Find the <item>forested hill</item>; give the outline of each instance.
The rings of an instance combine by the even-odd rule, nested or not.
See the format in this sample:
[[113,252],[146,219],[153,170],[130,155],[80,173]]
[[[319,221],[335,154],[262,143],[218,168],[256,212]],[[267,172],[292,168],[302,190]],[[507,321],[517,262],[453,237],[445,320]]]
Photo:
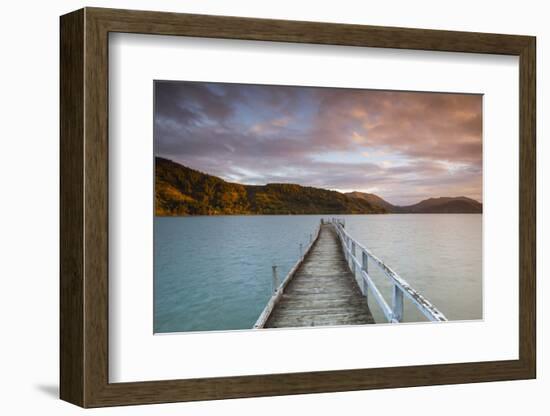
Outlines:
[[402,207],[398,207],[398,212],[413,213],[482,213],[482,204],[476,200],[462,196],[458,197],[448,197],[430,198],[422,201],[416,204]]
[[482,213],[482,204],[476,200],[462,196],[458,197],[443,197],[426,199],[416,204],[405,206],[399,206],[393,205],[374,194],[358,192],[351,192],[346,194],[348,196],[368,201],[374,206],[378,206],[385,209],[389,213],[462,213]]
[[248,185],[227,182],[220,178],[197,171],[163,158],[157,157],[155,163],[155,215],[160,216],[216,215],[241,215],[270,214],[275,215],[298,214],[359,214],[386,213],[384,207],[376,206],[365,200],[348,196],[339,192],[293,184],[269,184],[260,186]]

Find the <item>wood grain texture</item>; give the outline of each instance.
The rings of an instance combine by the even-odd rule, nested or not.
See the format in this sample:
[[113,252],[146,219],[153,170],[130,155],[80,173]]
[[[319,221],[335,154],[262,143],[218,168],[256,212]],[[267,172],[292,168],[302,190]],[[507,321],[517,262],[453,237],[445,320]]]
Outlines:
[[519,253],[519,303],[520,307],[519,328],[520,346],[519,344],[520,358],[532,378],[536,378],[536,42],[535,38],[531,38],[531,42],[523,49],[520,55],[520,101],[519,105],[520,125],[520,137],[519,150],[520,154],[519,209],[519,232],[520,236]]
[[162,35],[176,35],[196,37],[307,43],[353,46],[359,46],[442,51],[518,55],[529,42],[529,37],[523,36],[466,32],[402,28],[298,21],[187,14],[93,8],[85,10],[107,30],[113,32],[157,34]]
[[83,379],[85,372],[83,356],[84,342],[84,324],[83,305],[84,301],[83,278],[83,245],[84,239],[83,216],[83,172],[84,168],[83,147],[84,114],[83,107],[84,80],[83,76],[84,62],[83,56],[84,48],[84,11],[78,11],[62,19],[60,25],[60,201],[60,398],[83,406]]
[[315,243],[280,298],[266,323],[265,328],[272,328],[350,325],[373,324],[374,320],[368,306],[366,298],[362,294],[352,274],[344,257],[339,239],[332,224],[321,225],[319,236]]
[[[61,398],[81,406],[90,407],[338,391],[535,378],[536,356],[535,313],[535,103],[535,37],[380,27],[137,11],[87,8],[72,13],[61,18],[61,272],[60,306],[61,324]],[[287,42],[514,55],[520,57],[520,254],[519,286],[520,290],[520,360],[351,370],[127,383],[108,383],[108,56],[108,32],[119,32]]]
[[84,55],[86,64],[84,70],[85,87],[84,96],[85,103],[84,150],[85,167],[83,180],[85,189],[84,202],[84,226],[85,236],[84,279],[85,301],[84,305],[85,321],[85,360],[86,370],[84,380],[85,406],[96,401],[108,381],[108,225],[109,218],[108,211],[108,32],[102,29],[100,23],[85,9],[85,47]]

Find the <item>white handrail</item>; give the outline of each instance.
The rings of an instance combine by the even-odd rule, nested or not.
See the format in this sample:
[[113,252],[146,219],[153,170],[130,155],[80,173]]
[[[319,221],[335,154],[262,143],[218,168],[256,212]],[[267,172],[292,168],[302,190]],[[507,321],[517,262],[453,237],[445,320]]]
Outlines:
[[[400,322],[403,318],[403,295],[410,299],[420,312],[429,320],[439,322],[448,320],[442,312],[438,310],[435,306],[414,289],[401,277],[368,249],[351,237],[344,228],[344,224],[342,220],[332,218],[331,222],[335,229],[340,240],[345,257],[352,271],[356,277],[355,268],[361,269],[360,275],[362,280],[358,282],[364,296],[368,296],[369,289],[389,322]],[[392,307],[390,307],[368,273],[368,262],[369,258],[377,265],[390,280],[393,286],[393,292]],[[361,261],[357,258],[356,251],[358,248],[361,253]]]

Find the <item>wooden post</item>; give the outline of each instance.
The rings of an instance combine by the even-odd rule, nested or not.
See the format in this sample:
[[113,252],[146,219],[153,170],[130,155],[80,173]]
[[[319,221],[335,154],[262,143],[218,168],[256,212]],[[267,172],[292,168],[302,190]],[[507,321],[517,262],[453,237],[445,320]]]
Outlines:
[[279,286],[279,282],[277,270],[277,266],[273,264],[272,269],[272,278],[273,292],[276,292]]
[[348,240],[347,236],[344,236],[344,242],[343,240],[344,246],[344,250],[346,262],[347,261],[349,260],[347,248],[348,248]]
[[309,243],[311,244],[313,240],[312,235],[313,234],[309,234]]
[[353,274],[354,278],[356,278],[356,267],[355,263],[356,249],[355,241],[352,240],[351,242],[352,262],[351,270]]
[[301,242],[299,245],[300,255],[301,258],[303,255],[303,245]]
[[[368,274],[368,256],[363,250],[362,252],[362,270],[366,273]],[[366,279],[362,279],[363,281],[363,295],[368,298],[368,282]]]
[[392,321],[397,322],[401,322],[403,318],[403,293],[396,284],[393,287],[393,302],[392,317]]

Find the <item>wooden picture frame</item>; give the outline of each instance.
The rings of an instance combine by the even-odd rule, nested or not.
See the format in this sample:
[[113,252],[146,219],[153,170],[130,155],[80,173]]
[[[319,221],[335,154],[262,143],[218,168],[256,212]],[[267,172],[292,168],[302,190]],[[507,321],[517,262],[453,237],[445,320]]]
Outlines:
[[[61,189],[60,296],[60,395],[62,399],[83,407],[92,407],[327,392],[536,378],[536,251],[535,86],[536,41],[534,37],[522,36],[275,20],[92,8],[86,8],[62,16],[60,20],[61,40],[60,60],[61,72],[60,111],[61,154],[60,185]],[[509,55],[519,56],[520,183],[519,188],[519,359],[515,360],[348,370],[124,383],[109,383],[108,374],[108,102],[108,36],[110,32],[321,44]]]

